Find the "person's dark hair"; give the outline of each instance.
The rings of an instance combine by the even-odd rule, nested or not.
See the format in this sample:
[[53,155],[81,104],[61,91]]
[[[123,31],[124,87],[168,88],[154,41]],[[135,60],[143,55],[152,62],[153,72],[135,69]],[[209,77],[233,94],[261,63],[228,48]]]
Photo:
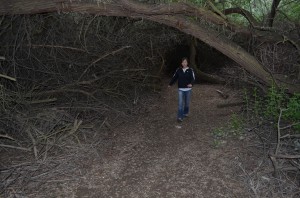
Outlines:
[[185,59],[188,63],[189,62],[187,57],[183,57],[181,60],[182,63]]

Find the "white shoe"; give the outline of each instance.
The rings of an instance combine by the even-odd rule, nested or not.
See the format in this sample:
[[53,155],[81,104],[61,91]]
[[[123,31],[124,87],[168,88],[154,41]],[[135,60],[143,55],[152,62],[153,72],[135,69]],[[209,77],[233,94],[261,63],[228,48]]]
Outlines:
[[179,122],[183,122],[183,119],[182,118],[178,118],[177,121]]

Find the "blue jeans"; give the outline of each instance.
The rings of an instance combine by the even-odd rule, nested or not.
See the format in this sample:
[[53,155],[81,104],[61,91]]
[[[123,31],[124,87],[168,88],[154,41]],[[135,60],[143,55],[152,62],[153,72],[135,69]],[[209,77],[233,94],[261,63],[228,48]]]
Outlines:
[[178,90],[178,112],[177,119],[183,119],[184,115],[187,115],[189,112],[189,105],[191,97],[191,90],[187,91],[184,91]]

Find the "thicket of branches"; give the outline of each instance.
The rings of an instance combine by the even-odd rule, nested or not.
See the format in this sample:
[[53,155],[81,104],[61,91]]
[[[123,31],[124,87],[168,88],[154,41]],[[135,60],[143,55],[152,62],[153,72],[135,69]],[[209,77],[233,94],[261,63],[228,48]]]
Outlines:
[[[10,186],[19,186],[21,191],[41,173],[55,169],[57,162],[54,158],[60,156],[66,149],[68,145],[79,145],[90,141],[90,145],[99,144],[102,129],[112,127],[112,123],[117,124],[125,120],[132,114],[147,110],[147,105],[142,105],[146,98],[160,88],[161,75],[164,69],[164,54],[166,49],[181,41],[184,37],[175,30],[146,21],[120,18],[73,14],[45,14],[26,16],[7,16],[1,18],[1,27],[0,104],[0,140],[1,158],[6,160],[1,160],[1,182],[0,191],[9,195]],[[17,150],[25,154],[19,163],[6,161]],[[71,170],[69,166],[65,164],[66,169]],[[32,175],[31,179],[27,178],[28,174]]]
[[167,28],[148,22],[118,18],[110,18],[76,14],[63,15],[55,14],[47,15],[21,16],[6,17],[2,19],[2,44],[1,53],[2,57],[1,66],[1,74],[5,74],[1,81],[1,111],[7,119],[2,120],[2,132],[19,131],[18,124],[14,126],[5,122],[13,120],[19,123],[20,119],[27,119],[28,115],[16,120],[16,115],[22,112],[31,110],[34,106],[41,109],[53,106],[57,108],[69,110],[75,108],[72,112],[78,113],[83,112],[96,112],[103,115],[109,112],[130,112],[138,102],[140,96],[146,91],[154,91],[159,89],[159,84],[164,65],[163,57],[167,46],[171,46],[175,43],[180,42],[179,34]]

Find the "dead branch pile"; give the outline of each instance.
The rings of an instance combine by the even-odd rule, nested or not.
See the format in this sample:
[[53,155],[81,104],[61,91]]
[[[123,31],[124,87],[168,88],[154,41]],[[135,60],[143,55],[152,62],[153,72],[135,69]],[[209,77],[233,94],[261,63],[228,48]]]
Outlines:
[[[290,84],[299,84],[300,80],[300,68],[299,59],[300,61],[299,51],[292,46],[292,45],[288,43],[280,44],[270,44],[272,43],[258,44],[256,43],[253,47],[255,48],[253,52],[257,58],[263,64],[267,71],[271,74],[273,78],[277,77],[280,81],[289,83]],[[230,60],[227,60],[220,69],[218,75],[222,76],[223,78],[227,79],[227,83],[236,87],[242,87],[252,85],[259,88],[265,92],[267,87],[258,83],[259,81],[257,78],[251,75],[245,70]]]
[[[88,142],[92,145],[99,144],[103,137],[102,129],[109,132],[112,123],[121,123],[134,113],[148,108],[143,104],[143,100],[159,89],[160,78],[164,69],[164,51],[182,40],[182,36],[176,31],[147,21],[122,18],[92,16],[72,13],[70,14],[44,14],[28,16],[6,16],[1,18],[1,27],[0,70],[0,146],[1,162],[0,166],[1,178],[0,193],[7,197],[25,194],[26,186],[34,182],[43,183],[39,178],[55,177],[52,172],[58,173],[73,170],[68,166],[62,166],[58,159],[70,146],[78,148]],[[20,159],[20,152],[24,155]]]
[[[254,55],[275,80],[278,78],[281,82],[285,82],[292,85],[299,85],[300,79],[300,62],[299,29],[295,23],[286,20],[276,25],[277,40],[268,40],[266,36],[265,39],[260,38],[254,33],[247,39],[238,34],[231,32],[231,36],[225,31],[221,32],[226,36],[242,46],[249,52]],[[232,85],[241,85],[241,87],[249,84],[261,88],[263,91],[266,87],[257,83],[259,80],[255,77],[251,75],[245,70],[232,61],[228,59],[219,61],[222,65],[219,75],[223,77]],[[269,35],[273,35],[271,31]],[[217,51],[212,53],[218,53]],[[217,56],[220,58],[223,56]]]
[[264,44],[258,45],[255,52],[257,57],[274,77],[279,77],[283,81],[288,82],[291,84],[296,84],[300,82],[300,63],[299,65],[300,57],[300,52],[287,41],[282,40],[284,42],[273,44]]
[[300,135],[292,127],[299,123],[292,123],[282,120],[282,115],[283,109],[281,109],[280,114],[278,118],[277,123],[269,120],[261,120],[259,124],[252,123],[251,127],[248,128],[249,136],[247,141],[248,143],[249,151],[253,152],[251,155],[240,157],[237,165],[241,172],[239,175],[243,178],[249,189],[256,197],[299,197],[300,193],[299,191],[300,171],[300,157],[299,153],[300,147]]

